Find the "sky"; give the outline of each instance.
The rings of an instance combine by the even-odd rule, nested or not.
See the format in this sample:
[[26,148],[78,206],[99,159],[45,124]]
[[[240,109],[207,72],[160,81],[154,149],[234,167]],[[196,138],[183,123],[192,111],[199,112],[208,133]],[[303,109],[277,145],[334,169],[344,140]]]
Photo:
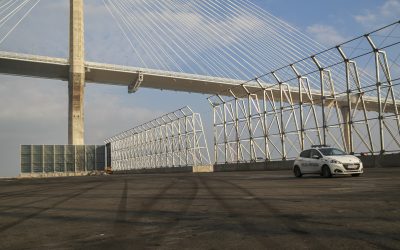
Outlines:
[[[9,177],[19,175],[19,146],[27,144],[67,144],[67,125],[68,95],[66,82],[4,75],[0,76],[0,176]],[[87,84],[85,90],[85,144],[103,144],[104,139],[124,130],[134,127],[159,116],[187,105],[201,114],[209,143],[212,143],[212,114],[205,95],[173,92],[142,88],[135,94],[129,95],[126,88],[93,84]],[[398,21],[400,14],[400,0],[302,0],[251,0],[256,5],[283,20],[323,45],[329,47],[387,24]],[[68,58],[68,0],[42,0],[31,13],[0,46],[0,50]],[[120,30],[116,28],[111,17],[102,4],[102,0],[85,0],[85,24],[86,60],[127,65],[131,56],[126,51],[129,45]]]

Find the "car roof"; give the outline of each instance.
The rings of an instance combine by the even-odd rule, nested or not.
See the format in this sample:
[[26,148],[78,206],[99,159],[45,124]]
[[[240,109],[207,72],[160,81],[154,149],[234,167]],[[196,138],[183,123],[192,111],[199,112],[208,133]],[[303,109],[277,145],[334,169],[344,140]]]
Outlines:
[[312,149],[320,151],[318,150],[323,149],[338,149],[333,147],[332,147],[328,146],[330,147],[314,147],[307,149],[306,149],[300,152],[302,152],[312,150]]
[[312,144],[311,149],[318,148],[333,148],[329,145],[324,145],[326,144],[322,145],[313,145]]

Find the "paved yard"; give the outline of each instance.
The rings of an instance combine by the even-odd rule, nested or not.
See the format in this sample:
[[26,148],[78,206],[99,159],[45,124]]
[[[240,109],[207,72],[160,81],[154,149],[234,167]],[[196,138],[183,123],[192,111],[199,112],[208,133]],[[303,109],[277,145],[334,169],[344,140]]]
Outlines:
[[386,169],[368,169],[364,176],[356,178],[347,177],[327,179],[316,177],[294,178],[290,171],[256,172],[239,172],[204,174],[169,174],[123,175],[25,180],[0,180],[0,249],[400,249],[400,168]]

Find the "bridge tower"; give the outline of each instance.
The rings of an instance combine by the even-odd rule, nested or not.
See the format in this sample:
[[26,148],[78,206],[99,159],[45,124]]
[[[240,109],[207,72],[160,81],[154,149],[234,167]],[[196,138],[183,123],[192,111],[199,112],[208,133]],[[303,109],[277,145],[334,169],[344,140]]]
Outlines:
[[70,0],[70,38],[69,51],[70,53],[69,58],[70,64],[68,92],[69,90],[69,100],[68,123],[68,144],[83,145],[84,143],[84,92],[85,82],[84,49],[84,17],[83,0]]

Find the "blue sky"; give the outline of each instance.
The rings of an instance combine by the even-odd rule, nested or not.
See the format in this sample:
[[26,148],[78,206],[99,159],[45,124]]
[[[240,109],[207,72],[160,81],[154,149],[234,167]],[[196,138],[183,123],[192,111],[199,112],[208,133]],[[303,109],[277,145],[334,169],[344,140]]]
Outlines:
[[[19,144],[67,144],[67,86],[66,82],[1,75],[0,80],[0,161],[0,176],[16,176],[19,172]],[[365,33],[375,28],[398,20],[400,16],[400,0],[339,0],[325,1],[309,0],[305,1],[287,0],[252,0],[255,4],[287,22],[323,45],[328,46]],[[137,94],[128,95],[126,88],[88,84],[86,88],[85,104],[86,144],[101,144],[105,138],[118,132],[140,124],[163,114],[187,105],[202,114],[207,134],[211,135],[211,110],[204,95],[171,92],[147,89],[140,89]],[[68,56],[68,1],[43,0],[32,13],[0,46],[0,50],[64,57]],[[112,21],[99,0],[86,0],[86,39],[87,59],[94,61],[123,64],[129,61],[126,51],[128,44],[118,29],[112,29]],[[119,46],[110,46],[118,42]]]

